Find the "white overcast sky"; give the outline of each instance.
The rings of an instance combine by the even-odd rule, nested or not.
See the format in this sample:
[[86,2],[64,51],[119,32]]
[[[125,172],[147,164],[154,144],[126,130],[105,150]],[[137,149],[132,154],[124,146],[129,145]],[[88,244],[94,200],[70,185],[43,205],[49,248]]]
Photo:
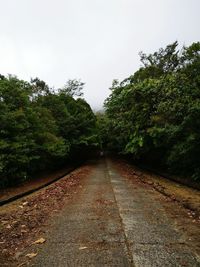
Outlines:
[[86,83],[84,93],[86,99],[94,109],[101,109],[104,99],[110,94],[109,89],[114,78],[121,80],[127,77],[136,71],[140,65],[138,52],[142,51],[146,53],[154,52],[161,47],[178,40],[180,45],[187,45],[200,40],[200,0],[0,0],[0,23],[1,27],[0,34],[0,73],[5,75],[9,73],[17,75],[21,79],[30,80],[31,77],[38,77],[56,88],[62,87],[68,79],[79,78]]

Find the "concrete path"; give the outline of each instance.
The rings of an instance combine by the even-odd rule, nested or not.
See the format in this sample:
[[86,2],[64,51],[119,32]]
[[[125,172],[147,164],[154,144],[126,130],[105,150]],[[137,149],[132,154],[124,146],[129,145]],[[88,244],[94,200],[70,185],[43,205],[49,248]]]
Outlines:
[[113,167],[111,162],[102,159],[94,163],[94,170],[86,182],[81,194],[76,197],[65,209],[59,217],[55,220],[52,232],[43,248],[31,265],[32,266],[50,267],[71,266],[116,266],[157,267],[180,266],[195,267],[200,265],[196,257],[190,250],[183,235],[177,231],[173,221],[170,221],[160,203],[153,198],[151,193],[143,188],[137,187],[130,183],[118,174],[117,170]]

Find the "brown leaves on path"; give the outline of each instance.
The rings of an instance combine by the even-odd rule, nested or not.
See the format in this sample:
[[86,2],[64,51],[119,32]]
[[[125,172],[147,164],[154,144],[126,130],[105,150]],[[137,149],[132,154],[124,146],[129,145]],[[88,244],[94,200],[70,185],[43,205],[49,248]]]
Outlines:
[[40,238],[34,242],[32,243],[35,244],[43,244],[46,240],[44,238]]
[[61,210],[66,203],[66,201],[70,199],[82,188],[81,183],[85,177],[89,174],[91,167],[88,165],[82,167],[47,187],[27,197],[17,201],[12,204],[9,204],[1,208],[0,217],[0,242],[1,246],[0,255],[0,266],[17,266],[16,262],[20,264],[21,260],[37,256],[37,251],[29,252],[32,248],[38,244],[43,244],[46,240],[42,236],[44,233],[44,226],[48,223],[48,219],[56,212]]

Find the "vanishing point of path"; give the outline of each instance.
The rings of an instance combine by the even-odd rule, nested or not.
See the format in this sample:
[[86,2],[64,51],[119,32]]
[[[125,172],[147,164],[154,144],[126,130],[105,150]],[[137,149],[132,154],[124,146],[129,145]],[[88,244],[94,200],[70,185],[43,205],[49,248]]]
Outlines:
[[163,207],[153,196],[151,191],[133,184],[121,176],[109,160],[102,159],[93,163],[93,171],[86,181],[80,194],[70,202],[56,219],[53,224],[53,229],[51,233],[38,256],[32,261],[31,266],[51,267],[76,266],[118,266],[155,267],[153,266],[164,267],[189,266],[193,267],[200,266],[200,262],[197,255],[191,251],[187,243],[185,236],[176,229],[174,221],[167,216]]

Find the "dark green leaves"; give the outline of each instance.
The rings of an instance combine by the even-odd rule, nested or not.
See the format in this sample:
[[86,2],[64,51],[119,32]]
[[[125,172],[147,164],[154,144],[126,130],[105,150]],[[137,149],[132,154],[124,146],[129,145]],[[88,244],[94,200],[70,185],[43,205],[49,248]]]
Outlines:
[[177,50],[178,43],[176,42],[150,55],[140,53],[141,60],[144,65],[134,74],[120,83],[114,83],[112,89],[112,93],[105,102],[107,122],[110,131],[108,136],[112,136],[112,140],[109,144],[111,148],[125,154],[130,154],[135,158],[145,159],[156,165],[160,164],[174,173],[178,173],[184,175],[191,175],[196,178],[200,179],[200,174],[199,169],[200,163],[200,159],[199,155],[200,151],[200,43],[194,43],[189,47],[185,47],[180,51]]
[[96,127],[96,119],[90,107],[85,100],[79,98],[74,100],[73,96],[82,96],[83,83],[76,80],[69,80],[64,88],[57,93],[50,89],[46,83],[38,78],[32,79],[30,83],[20,80],[14,76],[5,77],[0,75],[0,180],[0,185],[4,185],[16,183],[24,180],[35,173],[57,165],[69,159],[71,155],[77,153],[76,158],[79,156],[79,151],[97,145],[98,141]]

